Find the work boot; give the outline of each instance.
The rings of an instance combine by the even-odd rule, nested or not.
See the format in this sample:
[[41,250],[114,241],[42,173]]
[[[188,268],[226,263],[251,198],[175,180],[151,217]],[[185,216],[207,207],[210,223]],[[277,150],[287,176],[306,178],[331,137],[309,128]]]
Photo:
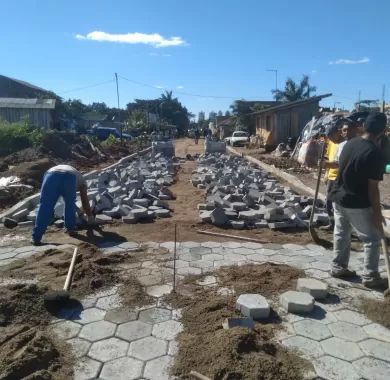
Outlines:
[[41,246],[42,244],[42,242],[40,241],[31,240],[31,244],[34,246]]
[[356,271],[350,270],[347,268],[339,268],[341,269],[332,268],[331,272],[331,276],[335,278],[345,279],[348,278],[352,278],[357,276]]
[[383,286],[384,284],[386,287],[386,279],[379,276],[380,277],[376,277],[364,279],[362,281],[363,286],[367,287],[368,288],[378,288]]

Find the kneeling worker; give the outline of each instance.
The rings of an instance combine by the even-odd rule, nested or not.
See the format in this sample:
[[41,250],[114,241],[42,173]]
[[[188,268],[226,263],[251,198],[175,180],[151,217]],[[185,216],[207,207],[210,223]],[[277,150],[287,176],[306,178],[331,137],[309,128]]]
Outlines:
[[70,165],[59,165],[51,168],[45,173],[41,189],[40,202],[35,224],[32,235],[32,243],[40,246],[42,237],[51,221],[56,203],[59,197],[62,196],[65,204],[64,222],[67,233],[71,234],[75,231],[76,225],[76,192],[79,191],[83,209],[86,215],[89,224],[93,223],[94,219],[91,210],[87,194],[87,185],[85,180],[80,172]]

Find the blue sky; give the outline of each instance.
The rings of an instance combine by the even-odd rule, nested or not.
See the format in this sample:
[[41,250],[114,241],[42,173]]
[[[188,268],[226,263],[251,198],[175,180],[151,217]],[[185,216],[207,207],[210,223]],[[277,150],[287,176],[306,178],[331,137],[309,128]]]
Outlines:
[[[14,0],[1,3],[2,21],[0,25],[0,74],[22,79],[51,90],[66,98],[78,98],[86,102],[103,101],[112,106],[116,105],[115,71],[122,77],[153,87],[142,86],[119,78],[121,107],[135,98],[157,98],[162,90],[152,86],[172,89],[191,112],[227,110],[234,99],[271,99],[271,90],[275,85],[275,75],[266,69],[278,69],[279,88],[288,76],[298,79],[304,74],[310,75],[312,84],[317,85],[317,94],[331,92],[335,95],[322,103],[329,106],[338,101],[348,108],[356,101],[360,89],[362,98],[377,99],[381,97],[383,83],[387,86],[388,100],[390,96],[390,2],[386,0],[272,0],[141,0],[137,1],[113,0]],[[200,97],[181,94],[176,92],[208,96]]]

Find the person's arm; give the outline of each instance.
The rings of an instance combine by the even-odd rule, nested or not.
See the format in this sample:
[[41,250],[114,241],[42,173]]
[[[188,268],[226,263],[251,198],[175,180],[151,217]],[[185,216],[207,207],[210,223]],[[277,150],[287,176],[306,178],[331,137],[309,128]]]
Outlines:
[[85,213],[88,217],[93,215],[90,207],[88,196],[87,193],[87,186],[83,185],[80,188],[80,196],[83,209]]
[[383,218],[381,210],[380,200],[379,181],[377,180],[369,179],[368,182],[368,195],[371,207],[372,207],[374,214],[374,224],[379,231],[383,234],[384,233],[383,226],[384,219]]

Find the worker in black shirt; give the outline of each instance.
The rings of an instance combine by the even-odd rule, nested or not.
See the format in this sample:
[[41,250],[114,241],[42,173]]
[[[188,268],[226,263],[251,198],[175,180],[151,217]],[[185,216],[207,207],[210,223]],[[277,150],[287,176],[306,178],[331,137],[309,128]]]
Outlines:
[[350,255],[351,233],[354,229],[364,246],[365,259],[362,278],[364,286],[375,287],[382,283],[378,270],[381,240],[384,235],[383,224],[383,218],[381,212],[379,186],[379,182],[383,180],[384,168],[384,160],[378,145],[386,127],[386,116],[382,113],[374,112],[369,114],[365,122],[363,136],[351,139],[344,147],[339,159],[339,173],[331,197],[334,203],[335,228],[334,233],[334,258],[332,264],[331,273],[333,277],[344,278],[356,276],[355,272],[348,269]]

